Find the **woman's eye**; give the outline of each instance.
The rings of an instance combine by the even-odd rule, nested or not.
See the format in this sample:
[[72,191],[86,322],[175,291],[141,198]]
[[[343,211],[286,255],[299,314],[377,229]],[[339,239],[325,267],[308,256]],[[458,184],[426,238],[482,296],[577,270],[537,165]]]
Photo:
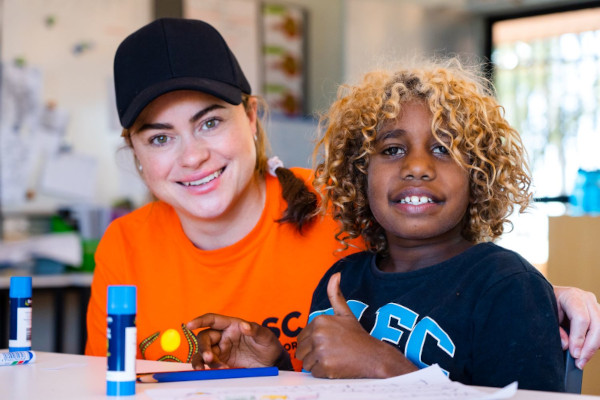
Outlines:
[[168,142],[169,139],[167,135],[157,135],[155,136],[154,136],[150,139],[150,143],[154,145],[162,145]]
[[208,120],[203,123],[201,129],[206,130],[212,129],[216,127],[219,123],[220,122],[218,119],[214,118]]
[[385,155],[390,155],[392,156],[397,155],[403,153],[403,151],[401,147],[395,146],[391,146],[386,148],[385,148],[382,153]]

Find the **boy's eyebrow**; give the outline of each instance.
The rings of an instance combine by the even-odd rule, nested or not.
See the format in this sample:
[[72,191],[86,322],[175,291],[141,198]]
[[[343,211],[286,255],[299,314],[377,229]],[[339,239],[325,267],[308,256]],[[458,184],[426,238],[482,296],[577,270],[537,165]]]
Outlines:
[[[198,111],[196,114],[189,119],[189,123],[193,123],[197,121],[205,115],[210,112],[216,109],[224,109],[225,107],[221,105],[217,104],[212,105]],[[173,125],[166,123],[146,123],[141,126],[137,133],[147,130],[153,130],[173,129]]]
[[386,140],[392,138],[397,138],[404,135],[407,132],[403,129],[395,129],[388,131],[384,131],[380,134],[377,135],[376,139],[377,141],[381,141]]

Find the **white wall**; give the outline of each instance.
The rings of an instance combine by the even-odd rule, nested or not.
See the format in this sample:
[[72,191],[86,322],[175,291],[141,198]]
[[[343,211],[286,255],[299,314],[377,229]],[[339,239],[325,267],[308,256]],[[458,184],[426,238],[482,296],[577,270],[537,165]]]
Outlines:
[[[146,199],[146,191],[133,168],[129,151],[120,149],[122,142],[114,105],[112,83],[112,59],[117,46],[126,35],[152,19],[152,0],[26,0],[4,0],[2,27],[2,61],[6,63],[22,56],[30,66],[41,68],[43,76],[42,102],[53,101],[70,115],[65,141],[78,153],[97,159],[95,191],[86,201],[107,205],[119,198],[127,196],[139,204]],[[283,0],[279,3],[303,6],[308,16],[308,105],[314,116],[327,108],[334,98],[339,84],[357,77],[378,64],[409,54],[432,53],[436,51],[480,52],[482,38],[480,28],[470,16],[430,0],[425,2],[389,0]],[[271,125],[269,133],[272,139],[274,151],[289,165],[309,166],[309,158],[316,121],[309,119],[289,120],[278,118]],[[36,193],[34,199],[23,205],[27,209],[51,209],[56,205],[82,200],[40,192]],[[256,88],[258,77],[258,44],[252,51],[240,53],[240,61]],[[224,0],[187,0],[191,4],[200,4],[202,8],[214,7],[213,17],[216,26],[220,28],[218,11]],[[91,48],[77,55],[72,48],[78,43],[88,43]],[[229,0],[240,6],[259,5],[259,0]],[[223,27],[224,33],[240,28],[231,22]],[[51,27],[43,21],[52,16],[55,22]],[[247,41],[239,45],[248,47]]]
[[[42,103],[55,102],[57,107],[68,112],[69,116],[65,140],[75,153],[95,158],[97,163],[96,174],[88,178],[94,181],[92,194],[82,199],[36,190],[33,199],[19,204],[2,204],[3,211],[50,211],[58,206],[81,201],[107,205],[126,195],[140,205],[146,198],[146,190],[134,170],[129,151],[121,150],[122,142],[114,104],[112,82],[112,60],[117,46],[124,37],[152,19],[152,0],[3,0],[1,54],[3,63],[11,63],[16,58],[24,58],[28,66],[39,69],[42,73]],[[309,109],[324,109],[329,103],[342,79],[342,0],[284,0],[280,2],[303,6],[308,12],[308,55]],[[276,120],[271,136],[277,136],[274,147],[276,152],[294,166],[298,161],[298,145],[293,153],[280,139],[289,137],[305,147],[299,151],[309,152],[313,144],[300,140],[289,132],[301,130],[304,137],[307,127],[314,122],[303,120],[296,121]],[[30,180],[33,189],[39,189],[39,183],[44,167],[40,166],[36,176]],[[77,43],[87,43],[91,47],[77,54],[72,50]],[[28,167],[12,164],[2,167],[18,172]],[[250,75],[255,77],[257,66],[246,65]],[[240,2],[260,4],[258,0],[234,0]],[[55,24],[47,25],[45,20],[51,16]]]
[[482,19],[457,8],[446,6],[445,2],[432,0],[424,1],[370,0],[345,0],[346,17],[344,27],[344,77],[346,81],[354,81],[367,71],[405,57],[440,55],[455,53],[472,56],[481,56],[483,51],[483,30]]
[[[152,11],[150,0],[85,0],[4,0],[1,53],[3,63],[11,63],[17,58],[24,59],[27,66],[39,69],[42,74],[41,103],[54,102],[57,108],[67,111],[69,120],[65,140],[79,154],[93,156],[97,160],[96,190],[86,201],[108,205],[119,196],[132,194],[139,196],[135,189],[137,180],[129,162],[119,167],[117,149],[121,146],[120,129],[116,115],[112,85],[112,60],[117,46],[124,37],[150,20]],[[52,196],[38,191],[33,200],[22,206],[32,209],[49,209],[55,204],[67,203],[74,200],[68,197]],[[89,48],[79,53],[73,50],[77,44],[87,44]],[[3,165],[3,168],[21,169],[25,165]],[[3,207],[20,206],[19,204],[4,204]],[[46,23],[47,18],[53,18],[54,24]],[[20,132],[24,137],[29,132]]]

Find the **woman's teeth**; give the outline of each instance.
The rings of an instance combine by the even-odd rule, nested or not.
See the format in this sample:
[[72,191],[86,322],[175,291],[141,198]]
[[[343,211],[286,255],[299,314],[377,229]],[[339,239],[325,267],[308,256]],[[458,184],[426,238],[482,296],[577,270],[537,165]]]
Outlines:
[[400,203],[403,204],[419,205],[427,203],[433,203],[432,199],[425,196],[408,196],[400,200]]
[[205,177],[199,180],[190,182],[182,182],[184,186],[196,186],[205,184],[215,179],[221,175],[224,169],[220,169],[212,174]]

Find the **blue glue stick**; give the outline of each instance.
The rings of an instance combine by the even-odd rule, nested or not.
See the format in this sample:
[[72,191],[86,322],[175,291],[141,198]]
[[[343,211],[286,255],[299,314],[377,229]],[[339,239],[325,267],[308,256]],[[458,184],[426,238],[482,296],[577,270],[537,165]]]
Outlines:
[[31,350],[32,307],[32,277],[10,277],[9,299],[10,307],[10,320],[9,349],[10,352]]
[[137,334],[135,321],[136,317],[136,286],[108,286],[107,315],[107,337],[108,343],[107,364],[107,396],[121,396],[134,395],[136,378],[135,365]]

